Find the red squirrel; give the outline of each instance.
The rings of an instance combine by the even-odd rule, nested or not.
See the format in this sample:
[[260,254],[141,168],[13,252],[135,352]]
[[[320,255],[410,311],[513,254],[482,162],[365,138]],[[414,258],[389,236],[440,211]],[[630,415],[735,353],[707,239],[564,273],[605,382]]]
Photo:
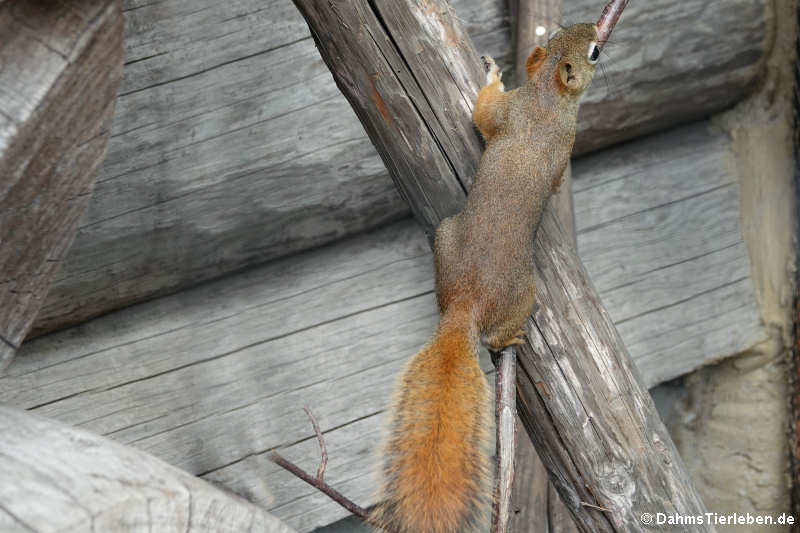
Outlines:
[[486,84],[479,92],[472,119],[487,143],[463,212],[442,221],[436,232],[434,247],[436,292],[441,319],[432,339],[410,361],[400,379],[390,412],[389,436],[384,447],[381,503],[374,512],[374,520],[387,530],[399,533],[450,533],[485,530],[491,495],[490,481],[491,403],[490,389],[478,361],[479,342],[494,350],[521,343],[522,328],[535,302],[533,255],[534,235],[549,197],[559,188],[574,143],[579,98],[591,82],[600,51],[596,24],[577,24],[557,32],[544,47],[534,49],[527,61],[528,80],[521,87],[505,93],[499,70],[491,58],[484,59],[488,71]]

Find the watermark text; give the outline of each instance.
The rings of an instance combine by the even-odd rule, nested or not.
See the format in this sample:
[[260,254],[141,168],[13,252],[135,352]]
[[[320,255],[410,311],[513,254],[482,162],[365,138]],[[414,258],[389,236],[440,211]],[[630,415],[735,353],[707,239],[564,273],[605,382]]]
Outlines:
[[665,513],[661,512],[651,513],[646,512],[641,514],[640,519],[642,524],[659,526],[708,525],[793,525],[797,522],[794,516],[786,513],[772,515],[749,513],[735,513],[723,514],[711,512],[695,515],[685,515],[674,513]]

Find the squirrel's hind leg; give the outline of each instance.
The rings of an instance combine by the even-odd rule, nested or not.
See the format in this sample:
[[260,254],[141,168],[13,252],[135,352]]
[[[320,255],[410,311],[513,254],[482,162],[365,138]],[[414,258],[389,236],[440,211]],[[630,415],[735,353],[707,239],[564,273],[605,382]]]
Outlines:
[[487,141],[494,136],[505,118],[511,93],[506,93],[501,79],[502,75],[494,60],[489,56],[483,56],[484,63],[487,71],[487,83],[479,92],[473,112],[473,121]]
[[508,346],[520,345],[524,342],[524,332],[523,328],[534,306],[536,298],[536,292],[532,273],[517,273],[515,280],[515,285],[509,293],[504,295],[492,308],[499,309],[499,305],[503,305],[501,313],[493,313],[491,322],[481,328],[482,335],[481,342],[491,350],[498,351]]
[[560,187],[561,187],[565,180],[566,168],[558,177],[554,179],[551,185],[551,193],[556,194],[560,191]]
[[482,339],[483,343],[490,349],[493,351],[500,351],[509,346],[524,344],[525,341],[523,337],[525,333],[523,329],[519,329],[509,337],[502,338],[497,334],[491,336],[487,338]]

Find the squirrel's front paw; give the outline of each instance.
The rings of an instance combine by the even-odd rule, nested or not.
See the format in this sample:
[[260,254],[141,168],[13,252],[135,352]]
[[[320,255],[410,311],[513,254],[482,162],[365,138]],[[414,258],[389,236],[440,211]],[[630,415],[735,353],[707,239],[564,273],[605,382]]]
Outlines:
[[487,79],[486,83],[489,84],[495,81],[499,81],[502,77],[502,73],[496,63],[494,59],[490,56],[487,55],[480,58],[483,60],[485,70],[487,74]]

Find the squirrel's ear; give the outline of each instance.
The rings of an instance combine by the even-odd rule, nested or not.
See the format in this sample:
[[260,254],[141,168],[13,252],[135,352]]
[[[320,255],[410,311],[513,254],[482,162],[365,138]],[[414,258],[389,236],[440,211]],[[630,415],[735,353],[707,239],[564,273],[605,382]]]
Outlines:
[[533,51],[528,58],[526,62],[526,69],[528,73],[529,78],[533,75],[544,62],[546,55],[546,50],[538,45]]
[[563,92],[573,92],[579,90],[579,82],[573,71],[573,65],[567,61],[563,61],[558,66],[556,74],[556,80],[560,90]]

